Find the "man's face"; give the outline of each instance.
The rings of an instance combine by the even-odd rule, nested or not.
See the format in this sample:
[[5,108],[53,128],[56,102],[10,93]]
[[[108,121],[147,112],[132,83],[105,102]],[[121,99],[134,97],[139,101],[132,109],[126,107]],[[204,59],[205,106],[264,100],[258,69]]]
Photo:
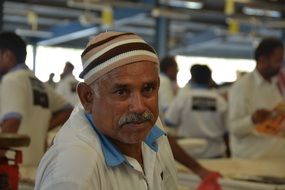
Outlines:
[[[159,82],[158,71],[153,63],[147,61],[143,63],[142,62],[125,65],[117,68],[104,76],[99,82],[99,96],[94,95],[93,99],[92,112],[93,117],[96,127],[104,134],[113,140],[116,144],[136,144],[143,141],[153,126],[158,116],[158,94]],[[135,116],[133,115],[148,115],[150,120],[145,121],[143,120],[132,120]]]
[[4,70],[3,66],[4,66],[3,54],[3,50],[0,50],[0,74],[3,75],[4,74]]
[[265,73],[268,78],[272,77],[278,74],[282,65],[284,57],[284,52],[283,48],[276,48],[272,53],[267,59],[267,64],[265,69]]
[[8,72],[10,63],[9,60],[10,62],[12,53],[8,50],[0,50],[0,75],[2,76],[6,74]]

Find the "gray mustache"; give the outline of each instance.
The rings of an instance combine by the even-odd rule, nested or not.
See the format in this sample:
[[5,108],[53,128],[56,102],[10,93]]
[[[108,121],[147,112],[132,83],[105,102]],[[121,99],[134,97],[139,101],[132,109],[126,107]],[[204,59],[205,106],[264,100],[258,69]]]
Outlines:
[[120,126],[131,123],[142,123],[147,121],[151,121],[154,120],[154,116],[153,115],[150,111],[147,111],[143,113],[130,113],[124,116],[123,116],[120,118],[118,123],[119,125]]

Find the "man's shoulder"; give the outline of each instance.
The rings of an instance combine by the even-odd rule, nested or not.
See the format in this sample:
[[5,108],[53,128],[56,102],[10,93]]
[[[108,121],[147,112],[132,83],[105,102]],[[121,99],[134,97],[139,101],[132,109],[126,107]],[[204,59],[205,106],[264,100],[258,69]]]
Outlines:
[[37,172],[37,177],[36,181],[41,185],[39,186],[44,186],[50,184],[50,185],[58,183],[78,184],[83,184],[91,179],[93,174],[97,167],[95,166],[100,164],[100,160],[98,154],[90,147],[83,143],[75,143],[67,145],[68,144],[60,145],[53,145],[46,153],[42,159]]
[[[88,125],[81,110],[78,109],[73,112],[68,120],[55,136],[54,143],[46,153],[43,158],[39,167],[42,173],[47,173],[51,172],[58,177],[67,177],[75,178],[79,176],[83,178],[88,178],[91,172],[95,169],[97,165],[103,164],[102,154],[98,140],[96,135]],[[43,171],[45,170],[52,170],[50,171]]]
[[100,148],[100,145],[99,140],[97,135],[88,122],[84,115],[84,111],[80,108],[76,107],[69,118],[61,128],[57,134],[56,135],[54,141],[56,146],[61,147],[69,147],[73,144],[80,146],[88,147],[88,148],[96,150]]
[[[76,142],[62,143],[54,144],[47,153],[47,157],[54,158],[54,161],[60,164],[60,166],[65,165],[70,165],[70,167],[83,167],[89,165],[95,164],[96,160],[98,157],[98,151],[92,147],[82,141],[78,141]],[[84,164],[80,165],[82,164],[80,163],[86,163]]]
[[233,84],[230,88],[230,90],[234,89],[235,90],[239,90],[237,91],[244,89],[247,91],[247,89],[251,87],[253,85],[255,85],[256,81],[254,75],[254,73],[250,73],[246,74],[242,77],[233,83]]
[[[35,77],[30,70],[16,70],[18,71],[8,72],[8,73],[4,75],[2,80],[3,82],[7,81],[11,81],[12,79],[12,81],[23,82],[22,78],[23,79],[29,79],[31,77]],[[19,80],[20,79],[22,80]]]
[[[20,92],[23,94],[26,94],[28,90],[30,90],[32,82],[31,81],[35,78],[32,73],[29,73],[29,71],[23,70],[24,71],[20,70],[18,71],[10,72],[4,75],[1,82],[1,90],[3,91],[2,94],[5,92],[9,92],[12,93],[12,91],[14,92],[17,97],[19,91]],[[9,94],[5,93],[7,96],[9,99]],[[18,96],[21,97],[25,97],[23,96]],[[38,80],[37,78],[36,80]]]

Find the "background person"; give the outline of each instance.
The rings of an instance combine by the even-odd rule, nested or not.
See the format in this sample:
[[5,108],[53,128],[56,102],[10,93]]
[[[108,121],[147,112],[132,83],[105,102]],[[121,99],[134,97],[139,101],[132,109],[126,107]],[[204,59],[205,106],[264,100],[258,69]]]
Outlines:
[[203,148],[194,149],[190,151],[191,155],[196,158],[211,158],[224,157],[225,155],[226,146],[224,140],[224,136],[226,132],[225,121],[225,115],[227,108],[227,104],[223,97],[216,92],[215,90],[211,89],[211,70],[205,65],[194,64],[191,68],[191,73],[190,90],[178,94],[169,107],[165,115],[165,120],[167,125],[176,127],[177,132],[177,136],[182,137],[198,138],[203,139],[207,142],[207,145]]
[[254,132],[256,125],[265,121],[269,116],[273,108],[280,103],[285,101],[281,94],[277,85],[277,74],[279,73],[284,57],[284,49],[282,41],[276,38],[269,37],[262,40],[255,50],[256,67],[254,71],[245,75],[234,83],[230,89],[229,96],[229,126],[231,149],[233,157],[254,159],[276,159],[285,160],[285,139],[261,135]]
[[[164,119],[164,114],[175,97],[178,90],[178,87],[176,81],[177,72],[178,72],[177,68],[177,64],[176,60],[174,56],[167,56],[162,58],[160,62],[160,73],[159,75],[160,79],[159,98],[159,102],[160,118]],[[198,162],[188,154],[182,148],[177,142],[177,140],[174,135],[170,135],[171,131],[169,128],[166,128],[168,133],[168,138],[175,160],[181,163],[196,174],[201,178],[204,178],[214,172],[204,167]]]
[[[176,60],[174,56],[167,56],[162,58],[160,62],[160,72],[159,76],[160,78],[159,99],[159,103],[160,117],[163,120],[165,112],[166,112],[169,106],[175,97],[178,90],[176,79],[177,73],[178,72],[177,68],[177,64]],[[176,136],[171,135],[171,129],[166,127],[168,135],[168,139],[175,159],[176,160],[181,163],[196,174],[201,178],[204,178],[214,172],[204,167],[187,153],[182,148],[177,142]]]
[[[32,71],[25,65],[26,53],[26,42],[14,33],[8,32],[2,32],[0,35],[0,71],[2,76],[1,87],[1,100],[0,104],[1,116],[1,126],[2,132],[18,133],[27,135],[32,139],[29,147],[20,149],[23,151],[23,164],[28,165],[37,166],[44,152],[45,142],[45,138],[47,131],[65,122],[71,113],[73,107],[69,104],[60,96],[47,84],[45,84],[36,78]],[[4,156],[3,151],[0,156]]]
[[73,73],[74,67],[70,62],[66,62],[63,72],[61,75],[61,79],[57,85],[56,87],[56,91],[61,95],[70,103],[74,106],[78,103],[79,103],[79,99],[77,93],[76,94],[76,89],[78,82],[74,76]]

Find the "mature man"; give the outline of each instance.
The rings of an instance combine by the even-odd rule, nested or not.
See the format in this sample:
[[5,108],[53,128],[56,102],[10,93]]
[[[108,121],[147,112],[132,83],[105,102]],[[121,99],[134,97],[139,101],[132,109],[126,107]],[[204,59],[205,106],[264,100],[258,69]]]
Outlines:
[[43,158],[38,170],[35,189],[45,190],[50,189],[98,189],[102,190],[119,189],[129,189],[172,190],[177,189],[176,173],[174,162],[168,141],[160,123],[156,123],[158,116],[158,105],[159,71],[158,58],[153,48],[135,34],[131,33],[105,32],[92,39],[82,54],[83,70],[80,76],[84,79],[84,83],[79,84],[77,90],[83,109],[79,107],[73,112],[70,118],[57,135],[52,146]]
[[275,159],[285,160],[285,139],[255,134],[254,130],[256,125],[265,121],[269,116],[272,109],[278,104],[284,100],[278,88],[276,77],[281,67],[284,57],[284,49],[282,41],[275,38],[265,38],[259,44],[255,51],[256,69],[252,72],[244,76],[236,82],[235,82],[230,90],[229,97],[229,126],[232,156],[235,157],[257,159],[270,159],[277,160]]
[[[23,151],[23,164],[37,166],[44,152],[45,142],[45,138],[48,130],[58,126],[65,122],[74,108],[69,104],[50,87],[37,79],[31,70],[25,65],[26,53],[26,44],[16,33],[4,32],[0,34],[0,70],[2,78],[1,100],[0,104],[1,116],[1,126],[2,132],[8,132],[26,134],[30,136],[31,140],[30,146],[22,149]],[[4,156],[4,152],[1,152],[0,157]]]

